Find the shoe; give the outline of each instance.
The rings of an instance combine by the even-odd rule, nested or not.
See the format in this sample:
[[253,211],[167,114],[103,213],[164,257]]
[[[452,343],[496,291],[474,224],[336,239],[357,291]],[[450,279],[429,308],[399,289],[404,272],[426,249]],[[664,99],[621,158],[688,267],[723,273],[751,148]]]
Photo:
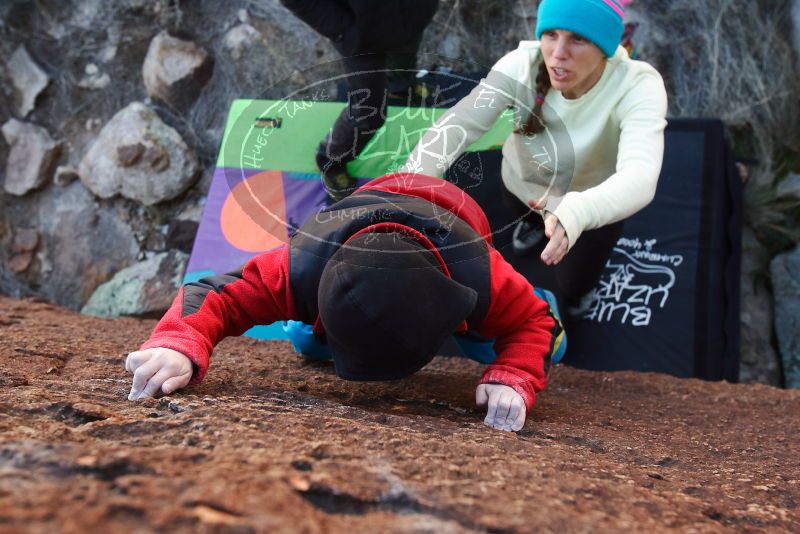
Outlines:
[[525,256],[541,241],[544,236],[544,230],[541,226],[537,226],[526,220],[522,220],[516,226],[513,232],[512,239],[513,250],[517,256]]
[[314,334],[312,325],[303,323],[299,321],[282,321],[282,328],[292,345],[295,351],[299,353],[308,360],[327,361],[332,359],[332,352],[326,342]]
[[595,292],[592,290],[582,296],[576,305],[567,307],[566,311],[569,318],[574,319],[581,319],[588,316],[592,310],[595,299]]
[[357,183],[356,179],[352,177],[345,171],[334,175],[323,172],[322,177],[328,195],[332,201],[337,202],[351,195],[357,188]]
[[318,153],[316,157],[316,162],[321,174],[322,180],[329,197],[333,202],[337,202],[345,198],[354,192],[357,188],[357,180],[348,173],[346,168],[346,164],[328,158],[322,154]]
[[559,330],[553,343],[553,347],[551,356],[551,360],[553,364],[560,362],[566,352],[567,344],[567,338],[560,315],[559,309],[556,297],[551,291],[538,287],[534,289],[534,294],[548,303],[552,314],[559,326]]

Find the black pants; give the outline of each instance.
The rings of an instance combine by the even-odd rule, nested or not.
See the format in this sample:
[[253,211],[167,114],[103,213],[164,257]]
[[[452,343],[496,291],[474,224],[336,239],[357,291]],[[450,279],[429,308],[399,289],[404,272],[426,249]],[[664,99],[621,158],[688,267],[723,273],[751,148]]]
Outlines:
[[[623,220],[600,228],[584,231],[573,247],[558,264],[549,267],[553,272],[558,287],[555,292],[566,306],[576,306],[581,298],[596,286],[615,245],[623,233]],[[542,218],[522,202],[501,183],[502,195],[505,203],[515,215],[536,225],[543,226]],[[540,253],[540,249],[534,249],[531,253]],[[547,239],[545,238],[542,246],[546,245]]]
[[336,165],[337,173],[346,163],[354,160],[385,121],[387,93],[404,92],[414,81],[418,49],[425,29],[436,13],[439,0],[395,0],[388,2],[373,0],[281,0],[281,3],[320,34],[331,39],[332,44],[342,56],[343,69],[346,73],[347,105],[318,147],[317,160]]
[[355,159],[380,127],[385,123],[388,93],[404,91],[414,83],[418,48],[423,34],[418,34],[407,44],[385,52],[362,54],[344,57],[341,60],[346,73],[347,105],[335,121],[329,133],[319,145],[318,152],[324,154],[326,158],[344,164]]

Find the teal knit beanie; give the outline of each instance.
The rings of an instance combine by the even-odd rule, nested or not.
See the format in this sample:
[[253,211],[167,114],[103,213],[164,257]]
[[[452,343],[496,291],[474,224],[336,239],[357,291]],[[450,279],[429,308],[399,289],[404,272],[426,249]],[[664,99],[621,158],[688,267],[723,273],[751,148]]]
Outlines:
[[613,57],[620,42],[624,28],[623,23],[624,9],[620,0],[542,0],[538,9],[537,21],[535,34],[537,39],[541,39],[542,32],[549,30],[563,30],[573,32],[589,40],[604,52],[607,57]]

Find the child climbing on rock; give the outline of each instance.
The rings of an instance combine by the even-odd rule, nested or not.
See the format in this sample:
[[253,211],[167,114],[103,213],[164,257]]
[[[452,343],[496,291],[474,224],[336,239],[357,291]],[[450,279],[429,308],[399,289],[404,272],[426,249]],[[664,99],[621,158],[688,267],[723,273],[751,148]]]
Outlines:
[[[160,389],[165,395],[202,380],[208,369],[213,347],[227,335],[240,335],[253,326],[281,321],[302,321],[288,324],[295,347],[313,357],[332,357],[337,376],[356,381],[397,379],[412,374],[430,362],[450,335],[454,335],[468,356],[488,364],[476,388],[476,403],[487,408],[485,424],[503,430],[520,430],[539,393],[547,384],[551,364],[562,356],[566,342],[552,294],[532,287],[492,246],[489,222],[476,202],[455,185],[426,175],[396,173],[374,180],[346,198],[315,215],[295,233],[288,244],[253,258],[239,271],[186,284],[141,350],[128,354],[125,369],[134,374],[129,400],[155,395]],[[487,355],[486,346],[473,340],[486,339],[494,345]],[[303,323],[310,325],[306,330],[295,328]]]

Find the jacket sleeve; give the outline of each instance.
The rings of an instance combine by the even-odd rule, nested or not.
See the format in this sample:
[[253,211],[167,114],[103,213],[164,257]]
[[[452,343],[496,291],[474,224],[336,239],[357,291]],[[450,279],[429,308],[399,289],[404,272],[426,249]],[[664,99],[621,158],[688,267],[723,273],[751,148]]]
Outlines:
[[289,285],[288,268],[288,245],[257,256],[247,262],[241,270],[227,274],[209,277],[184,285],[179,291],[171,306],[140,350],[152,348],[169,348],[184,354],[194,362],[195,370],[190,384],[198,383],[203,379],[208,369],[213,348],[226,336],[240,335],[253,326],[272,323],[276,321],[293,319],[296,313]]
[[478,384],[497,383],[510,386],[522,396],[529,411],[534,405],[537,393],[547,386],[554,343],[561,331],[561,325],[554,317],[547,302],[535,295],[531,284],[508,263],[502,257],[498,251],[492,249],[490,256],[492,275],[491,304],[487,315],[478,331],[481,335],[496,338],[494,346],[496,357],[494,363],[488,365]]
[[619,103],[616,110],[621,129],[617,157],[616,172],[601,183],[582,192],[569,191],[553,212],[565,228],[571,249],[584,230],[594,229],[625,219],[648,205],[654,197],[662,165],[664,149],[664,130],[666,126],[667,97],[663,82],[659,74],[654,71],[644,75]]
[[512,52],[501,59],[470,93],[449,109],[431,126],[421,138],[399,171],[423,174],[441,178],[445,172],[471,144],[478,140],[492,127],[503,112],[515,103],[516,93],[519,83],[514,81],[514,70],[519,67],[515,64],[517,55]]

